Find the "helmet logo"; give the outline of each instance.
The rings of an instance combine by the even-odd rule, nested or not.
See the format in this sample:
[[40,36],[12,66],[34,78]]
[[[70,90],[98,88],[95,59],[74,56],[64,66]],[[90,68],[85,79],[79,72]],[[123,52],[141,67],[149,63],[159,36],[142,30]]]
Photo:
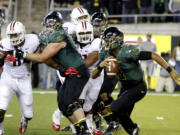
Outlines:
[[11,21],[10,28],[11,31],[15,29],[14,28],[16,21],[12,22]]
[[85,12],[80,8],[77,8],[80,13],[81,14]]
[[82,22],[82,27],[83,29],[87,29],[86,22]]

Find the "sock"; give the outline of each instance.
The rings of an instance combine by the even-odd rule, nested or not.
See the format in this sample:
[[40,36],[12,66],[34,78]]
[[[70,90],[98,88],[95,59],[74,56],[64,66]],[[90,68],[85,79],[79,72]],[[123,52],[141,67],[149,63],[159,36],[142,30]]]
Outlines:
[[75,128],[73,124],[70,124],[71,130],[72,128],[72,133],[75,134],[77,133]]
[[92,114],[88,114],[87,116],[86,114],[86,122],[88,127],[93,127],[92,120]]
[[102,125],[102,119],[100,115],[101,114],[93,114],[93,119],[96,125],[96,128],[100,128]]
[[0,131],[4,131],[3,121],[2,123],[1,121],[0,126]]
[[58,107],[57,110],[54,111],[53,118],[53,122],[55,122],[55,123],[60,125],[61,118],[61,114],[62,115],[60,110],[59,109]]
[[108,124],[112,121],[113,118],[111,117],[113,116],[112,113],[107,113],[109,114],[103,115],[103,117],[106,121],[107,125]]
[[80,133],[82,133],[88,130],[89,130],[87,126],[86,121],[85,119],[82,119],[77,122],[73,124],[77,132],[77,134]]

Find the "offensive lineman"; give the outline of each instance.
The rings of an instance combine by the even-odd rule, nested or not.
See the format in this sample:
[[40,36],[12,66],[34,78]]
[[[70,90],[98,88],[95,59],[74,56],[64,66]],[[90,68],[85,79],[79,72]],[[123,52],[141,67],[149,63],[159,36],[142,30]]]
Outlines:
[[[70,15],[70,19],[72,19],[68,22],[63,23],[63,25],[62,26],[65,31],[70,35],[71,35],[72,39],[75,40],[76,40],[76,27],[79,22],[84,21],[88,21],[88,22],[90,21],[89,16],[90,16],[87,10],[83,8],[74,8],[71,13]],[[52,116],[52,128],[57,131],[59,131],[61,126],[60,127],[61,116],[61,112],[58,107],[58,109],[55,110]],[[59,76],[60,81],[61,80],[63,80],[65,79],[61,76]],[[62,84],[63,81],[61,81]]]
[[33,54],[27,53],[20,50],[18,50],[14,51],[15,56],[31,60],[34,60],[40,62],[45,62],[49,60],[54,60],[59,66],[60,73],[66,78],[65,81],[62,86],[60,91],[58,93],[58,105],[63,114],[64,114],[75,127],[78,135],[91,135],[91,134],[88,129],[85,119],[84,113],[82,109],[80,104],[77,102],[78,98],[80,95],[84,86],[88,80],[89,78],[89,74],[88,69],[81,57],[78,53],[75,48],[74,42],[73,42],[71,37],[63,30],[62,25],[62,16],[60,12],[53,11],[48,14],[45,18],[45,25],[47,26],[44,32],[41,33],[40,37],[43,44],[42,48],[42,52]]
[[39,40],[37,36],[34,34],[24,34],[26,33],[24,25],[20,22],[16,21],[12,21],[7,27],[6,32],[7,38],[2,39],[0,43],[0,49],[1,65],[2,67],[4,63],[4,68],[0,81],[0,135],[4,134],[3,122],[5,114],[12,96],[16,93],[18,100],[19,100],[22,114],[22,117],[19,129],[19,131],[21,134],[25,132],[27,127],[28,121],[32,119],[33,115],[33,99],[31,81],[31,75],[30,71],[31,69],[31,65],[29,61],[25,61],[24,59],[21,59],[13,57],[12,52],[17,48],[25,52],[31,53],[35,52],[39,44]]

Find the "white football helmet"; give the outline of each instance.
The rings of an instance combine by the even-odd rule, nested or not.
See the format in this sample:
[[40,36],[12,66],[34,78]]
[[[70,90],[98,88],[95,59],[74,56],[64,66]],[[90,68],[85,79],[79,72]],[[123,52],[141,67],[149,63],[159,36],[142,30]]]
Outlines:
[[83,22],[79,22],[76,27],[76,33],[77,41],[80,43],[86,44],[90,42],[94,39],[93,31],[93,27],[90,23],[86,21],[81,21]]
[[86,21],[90,22],[90,16],[87,10],[83,8],[74,8],[71,13],[70,15],[71,19],[74,24],[78,24],[78,22],[82,21]]
[[15,46],[21,44],[25,39],[25,32],[26,34],[25,26],[20,22],[17,21],[13,21],[7,26],[6,33],[9,39],[12,46]]

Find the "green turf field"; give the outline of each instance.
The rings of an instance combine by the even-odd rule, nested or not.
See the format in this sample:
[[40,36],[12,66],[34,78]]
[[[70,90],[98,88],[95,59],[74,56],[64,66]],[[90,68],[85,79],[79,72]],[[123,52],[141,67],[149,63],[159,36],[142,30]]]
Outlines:
[[[148,95],[142,100],[138,103],[136,105],[132,114],[132,116],[133,120],[137,122],[141,127],[141,130],[140,135],[180,135],[180,93],[176,93],[178,94],[174,96],[170,95]],[[34,117],[29,123],[28,128],[25,134],[23,135],[71,135],[71,133],[65,132],[60,132],[54,131],[51,127],[51,116],[53,112],[57,107],[56,98],[56,94],[43,94],[35,93],[34,96]],[[19,104],[15,96],[14,96],[11,102],[7,112],[6,115],[9,116],[5,118],[4,126],[5,128],[5,135],[19,135],[19,125],[21,117]],[[114,133],[114,135],[127,135],[122,129],[121,131]],[[62,127],[67,125],[68,124],[67,120],[63,119],[62,123]]]

